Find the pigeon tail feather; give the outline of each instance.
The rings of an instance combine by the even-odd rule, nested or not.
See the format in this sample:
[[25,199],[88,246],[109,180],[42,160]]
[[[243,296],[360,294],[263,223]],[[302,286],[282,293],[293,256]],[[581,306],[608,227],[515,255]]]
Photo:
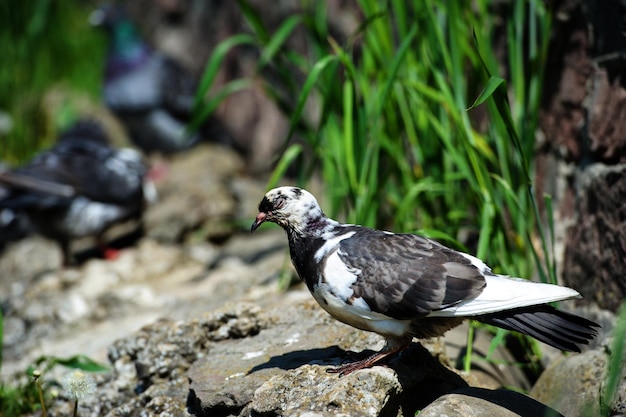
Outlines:
[[579,316],[559,310],[549,305],[545,304],[503,311],[496,313],[474,317],[477,321],[509,330],[513,330],[532,337],[540,341],[563,351],[580,352],[580,344],[588,344],[597,334],[598,324]]

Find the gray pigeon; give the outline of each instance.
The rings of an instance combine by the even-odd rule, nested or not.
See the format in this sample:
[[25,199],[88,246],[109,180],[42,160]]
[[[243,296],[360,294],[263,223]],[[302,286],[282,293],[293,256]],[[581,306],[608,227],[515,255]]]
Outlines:
[[104,101],[116,116],[121,120],[134,144],[147,154],[156,152],[168,154],[188,149],[203,139],[233,147],[237,150],[241,151],[221,123],[215,117],[210,117],[198,127],[197,131],[188,131],[188,125],[192,120],[195,96],[198,88],[198,78],[174,59],[151,48],[141,37],[135,25],[128,17],[122,6],[105,5],[94,11],[90,17],[91,24],[104,28],[109,38],[109,51],[106,59],[103,88]]
[[[141,154],[132,149],[115,149],[110,147],[105,132],[96,121],[84,120],[78,122],[60,135],[57,145],[37,155],[29,164],[11,171],[0,172],[0,184],[5,192],[0,201],[0,209],[27,214],[30,221],[38,233],[58,242],[62,250],[64,266],[70,263],[70,243],[72,239],[88,236],[95,236],[100,246],[103,233],[114,224],[131,219],[141,219],[146,199],[152,198],[149,178]],[[149,194],[144,193],[145,189],[150,190]]]
[[596,336],[598,324],[584,318],[555,309],[547,303],[581,297],[578,292],[570,288],[494,274],[488,266],[476,257],[449,248],[435,241],[413,234],[400,234],[354,225],[340,223],[325,216],[314,196],[305,190],[294,187],[281,187],[270,190],[259,203],[259,213],[251,228],[252,233],[264,222],[273,222],[281,226],[287,233],[292,262],[298,274],[320,306],[336,319],[359,329],[378,333],[386,338],[387,344],[381,351],[366,359],[347,364],[330,371],[342,375],[370,366],[408,347],[413,338],[430,338],[442,335],[468,318],[528,335],[561,350],[580,352],[579,344],[586,344]]

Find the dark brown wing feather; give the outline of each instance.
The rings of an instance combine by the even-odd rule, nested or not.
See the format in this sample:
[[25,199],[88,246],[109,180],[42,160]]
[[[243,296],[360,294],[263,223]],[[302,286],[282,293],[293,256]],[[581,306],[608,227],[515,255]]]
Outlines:
[[340,242],[339,256],[349,267],[362,271],[353,286],[354,297],[362,297],[373,310],[398,319],[407,319],[424,316],[431,312],[477,296],[481,293],[486,284],[484,276],[466,257],[432,240],[411,234],[389,234],[372,229],[358,228],[358,232],[352,237]]

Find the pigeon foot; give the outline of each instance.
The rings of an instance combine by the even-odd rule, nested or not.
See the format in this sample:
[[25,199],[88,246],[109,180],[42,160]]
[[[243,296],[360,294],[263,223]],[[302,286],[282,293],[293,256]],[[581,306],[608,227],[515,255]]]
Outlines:
[[408,340],[396,341],[388,341],[386,346],[379,352],[360,360],[355,361],[333,368],[327,369],[326,372],[333,374],[339,374],[340,377],[347,375],[357,370],[369,368],[373,366],[379,362],[399,353],[404,350],[410,345],[411,341],[409,338]]

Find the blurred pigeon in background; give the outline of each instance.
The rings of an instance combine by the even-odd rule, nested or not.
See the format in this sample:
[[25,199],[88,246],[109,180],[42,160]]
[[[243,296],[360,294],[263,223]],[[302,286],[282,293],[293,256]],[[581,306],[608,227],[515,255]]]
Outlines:
[[203,123],[197,132],[189,132],[185,129],[192,118],[194,99],[199,82],[195,76],[176,61],[150,48],[142,38],[122,7],[107,5],[95,10],[89,18],[92,25],[104,28],[109,36],[109,48],[104,76],[103,94],[106,104],[121,120],[133,142],[143,151],[148,154],[156,152],[168,154],[187,149],[201,140],[208,140],[237,148],[232,138],[215,118],[210,118]]
[[96,237],[99,249],[104,250],[103,235],[113,224],[133,219],[141,220],[146,200],[154,196],[147,174],[147,170],[140,153],[132,149],[114,149],[109,146],[108,139],[100,124],[91,120],[81,120],[60,135],[58,143],[50,149],[41,153],[25,166],[9,171],[0,172],[0,185],[6,191],[0,200],[0,210],[26,213],[38,233],[57,242],[61,247],[64,266],[70,263],[70,242],[74,239],[87,236]]

